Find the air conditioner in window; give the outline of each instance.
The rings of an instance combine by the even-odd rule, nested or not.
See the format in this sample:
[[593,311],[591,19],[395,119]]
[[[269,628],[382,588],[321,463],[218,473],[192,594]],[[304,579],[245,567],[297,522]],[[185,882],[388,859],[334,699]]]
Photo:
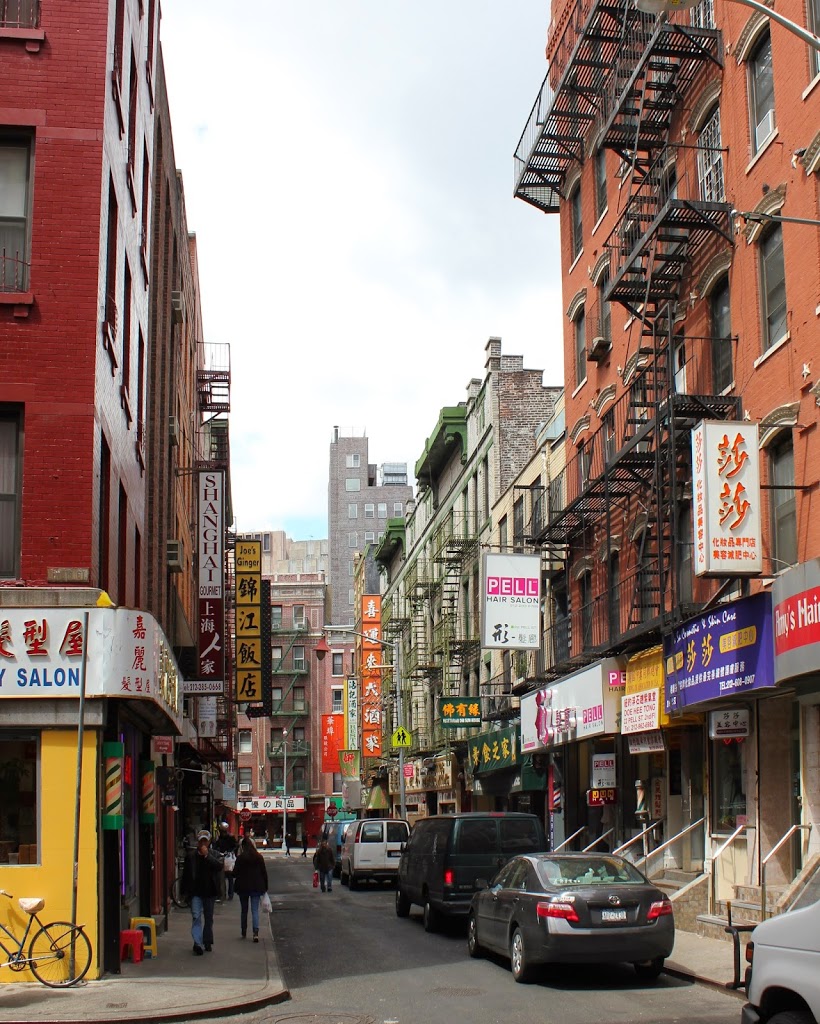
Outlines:
[[238,788],[240,793],[247,793],[251,792],[252,785],[248,783],[241,783]]
[[177,539],[169,539],[167,542],[167,568],[173,572],[181,572],[183,569],[183,553],[182,542]]
[[175,323],[181,323],[183,319],[184,303],[182,291],[171,291],[171,299],[172,321]]
[[179,421],[176,416],[171,415],[169,418],[169,439],[171,446],[178,446],[180,434]]
[[756,130],[756,146],[758,149],[775,130],[775,112],[773,108],[768,110],[762,119],[757,123]]

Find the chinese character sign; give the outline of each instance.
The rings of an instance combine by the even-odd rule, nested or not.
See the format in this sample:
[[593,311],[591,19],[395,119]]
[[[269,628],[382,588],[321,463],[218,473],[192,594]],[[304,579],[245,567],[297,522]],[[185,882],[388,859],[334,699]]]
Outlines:
[[235,607],[236,611],[235,648],[235,661],[237,677],[236,701],[258,703],[262,701],[262,608],[261,541],[237,540],[235,551]]
[[520,765],[520,754],[518,730],[514,728],[505,728],[500,730],[480,734],[468,740],[468,758],[472,775]]
[[344,743],[344,716],[340,714],[326,714],[321,716],[322,736],[322,772],[332,774],[339,771],[339,753]]
[[361,609],[362,632],[363,636],[361,647],[361,715],[362,757],[367,758],[382,757],[382,671],[384,647],[381,642],[381,597],[374,595],[363,595]]
[[482,647],[509,650],[538,649],[540,645],[540,606],[541,584],[540,555],[507,555],[486,553],[483,559],[482,590]]
[[754,575],[762,572],[761,517],[758,428],[756,424],[737,421],[702,421],[692,432],[694,564],[696,575],[727,576]]
[[478,697],[447,697],[438,699],[439,718],[443,728],[458,728],[468,726],[480,726],[481,722],[480,703]]
[[360,734],[359,729],[359,684],[356,676],[347,676],[346,681],[344,699],[346,726],[346,740],[348,748],[358,748]]
[[224,680],[225,657],[224,620],[224,566],[223,547],[224,525],[224,472],[202,471],[199,475],[198,488],[197,549],[199,570],[198,585],[198,648],[199,678]]

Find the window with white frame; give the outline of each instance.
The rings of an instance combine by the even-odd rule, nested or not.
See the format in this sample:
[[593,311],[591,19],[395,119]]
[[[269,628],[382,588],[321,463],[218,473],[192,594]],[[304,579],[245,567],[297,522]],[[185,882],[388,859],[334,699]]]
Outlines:
[[587,374],[586,363],[586,340],[585,307],[582,305],[577,312],[573,322],[574,338],[576,387],[579,386],[586,378]]
[[294,605],[292,609],[293,620],[293,627],[296,629],[304,629],[306,626],[306,617],[305,606],[301,605]]
[[342,676],[344,673],[343,659],[344,657],[343,652],[332,652],[332,667],[331,674],[334,676]]
[[348,576],[353,578],[355,570],[355,563],[352,559],[348,563]]
[[252,767],[237,767],[237,782],[240,792],[251,791],[253,783]]
[[278,630],[282,628],[283,616],[283,605],[271,605],[271,629]]
[[304,686],[294,686],[293,691],[293,706],[295,711],[304,711],[306,708],[306,692]]
[[348,605],[352,606],[354,602],[354,589],[350,588],[348,591],[348,602],[347,600]]
[[394,516],[399,516],[403,515],[403,502],[393,502],[393,512]]
[[713,394],[722,394],[733,382],[733,369],[729,283],[728,276],[724,275],[714,287],[709,297],[711,328],[711,338]]
[[608,207],[606,164],[606,150],[601,146],[596,152],[594,161],[595,183],[596,220],[601,217]]
[[[339,714],[343,713],[344,707],[344,691],[342,687],[331,687],[331,713],[335,714]],[[334,674],[342,675],[341,669],[339,673],[334,672]]]
[[716,105],[704,123],[698,136],[697,160],[700,197],[702,201],[720,203],[725,201],[723,157],[722,147],[720,113],[719,105]]
[[797,530],[793,439],[790,431],[786,431],[769,447],[769,471],[771,492],[771,541],[775,572],[797,563]]
[[690,10],[690,22],[693,27],[698,28],[715,29],[714,14],[714,7],[713,0],[700,0],[702,1]]
[[[820,35],[820,0],[807,0],[807,22],[809,30],[816,35]],[[810,75],[812,79],[820,74],[820,51],[815,47],[809,47]]]
[[782,226],[776,223],[760,240],[761,310],[763,332],[764,352],[778,342],[787,334],[787,311]]
[[358,478],[346,478],[345,483],[345,490],[348,492],[356,492],[361,490],[361,480]]
[[278,670],[281,666],[283,655],[283,649],[281,645],[277,645],[271,647],[271,653],[272,667],[274,671]]
[[583,248],[583,230],[582,199],[580,183],[579,182],[570,197],[570,229],[571,251],[571,259],[575,260],[581,252]]
[[387,503],[378,503],[377,512],[378,518],[383,519],[387,518]]
[[771,42],[770,34],[767,30],[758,41],[748,60],[748,77],[751,147],[753,153],[757,153],[776,129],[774,85]]
[[360,468],[360,454],[355,453],[353,454],[348,454],[346,457],[346,468]]
[[358,548],[358,532],[353,532],[348,534],[348,548]]
[[358,519],[358,505],[354,503],[350,503],[348,506],[348,519]]
[[14,410],[5,411],[0,407],[0,578],[13,578],[18,575],[20,551],[20,512],[21,470],[20,461],[22,456],[20,415]]
[[[30,173],[31,139],[25,136],[13,135],[0,135],[0,292],[25,292],[29,285]],[[0,13],[4,6],[0,1]]]
[[294,670],[304,671],[306,667],[305,654],[305,647],[302,645],[294,645],[292,652],[292,662]]
[[611,344],[611,304],[604,297],[609,284],[609,271],[605,270],[601,275],[598,281],[597,289],[598,299],[598,328],[600,335],[604,339],[606,343]]
[[375,505],[372,503],[366,503],[364,506],[364,515],[365,519],[371,519],[375,518]]
[[238,739],[237,752],[240,754],[252,753],[252,731],[249,729],[240,729],[238,732]]

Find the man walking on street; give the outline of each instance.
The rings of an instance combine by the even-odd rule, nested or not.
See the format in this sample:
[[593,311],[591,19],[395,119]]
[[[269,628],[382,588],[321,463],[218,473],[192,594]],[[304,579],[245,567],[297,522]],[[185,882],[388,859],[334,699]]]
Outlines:
[[303,829],[302,836],[302,848],[303,850],[302,857],[306,859],[308,846],[309,839],[307,831]]
[[211,835],[207,830],[201,830],[197,836],[197,848],[186,856],[180,887],[182,894],[188,899],[192,916],[191,934],[193,939],[193,955],[201,956],[206,951],[211,951],[213,942],[213,922],[215,902],[219,892],[222,863],[210,847]]
[[330,848],[326,840],[322,840],[320,845],[313,858],[313,864],[319,874],[320,887],[322,892],[331,892],[332,888],[333,874],[335,866],[335,854]]

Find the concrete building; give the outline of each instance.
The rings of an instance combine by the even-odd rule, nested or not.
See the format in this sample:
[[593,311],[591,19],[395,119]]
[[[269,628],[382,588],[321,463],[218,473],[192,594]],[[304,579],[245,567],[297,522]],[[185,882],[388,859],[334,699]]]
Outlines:
[[292,540],[282,529],[239,534],[244,539],[260,540],[262,547],[262,575],[268,577],[281,573],[328,573],[329,553],[329,543],[327,539]]
[[[546,670],[522,695],[522,743],[529,697],[549,700],[557,725],[532,740],[532,749],[548,753],[564,784],[560,813],[567,836],[580,826],[601,835],[591,816],[590,793],[603,794],[616,841],[639,853],[645,827],[662,853],[641,863],[654,873],[674,867],[692,882],[687,896],[696,912],[722,913],[726,897],[759,903],[765,874],[779,896],[794,884],[816,851],[820,777],[816,760],[820,657],[809,633],[771,635],[778,616],[786,624],[800,593],[815,594],[820,535],[809,505],[820,465],[816,426],[820,368],[818,176],[820,169],[820,85],[818,53],[781,25],[741,5],[708,3],[667,16],[641,13],[630,3],[591,0],[553,4],[547,46],[549,68],[515,153],[516,195],[544,213],[559,215],[565,316],[566,470],[530,504],[527,538],[533,549],[562,554],[550,581]],[[789,0],[777,12],[818,30],[818,7]],[[584,691],[596,691],[603,718],[580,726]],[[735,633],[713,620],[743,621],[748,650],[734,656]],[[721,487],[710,497],[703,473],[717,473]],[[792,641],[800,656],[785,662]]]
[[368,544],[377,544],[383,535],[388,518],[404,515],[407,502],[412,498],[412,487],[407,484],[407,468],[405,463],[384,463],[379,467],[369,463],[369,440],[365,434],[343,434],[336,426],[330,447],[328,501],[330,624],[351,624],[355,621],[354,604],[354,567],[356,554],[362,552]]

